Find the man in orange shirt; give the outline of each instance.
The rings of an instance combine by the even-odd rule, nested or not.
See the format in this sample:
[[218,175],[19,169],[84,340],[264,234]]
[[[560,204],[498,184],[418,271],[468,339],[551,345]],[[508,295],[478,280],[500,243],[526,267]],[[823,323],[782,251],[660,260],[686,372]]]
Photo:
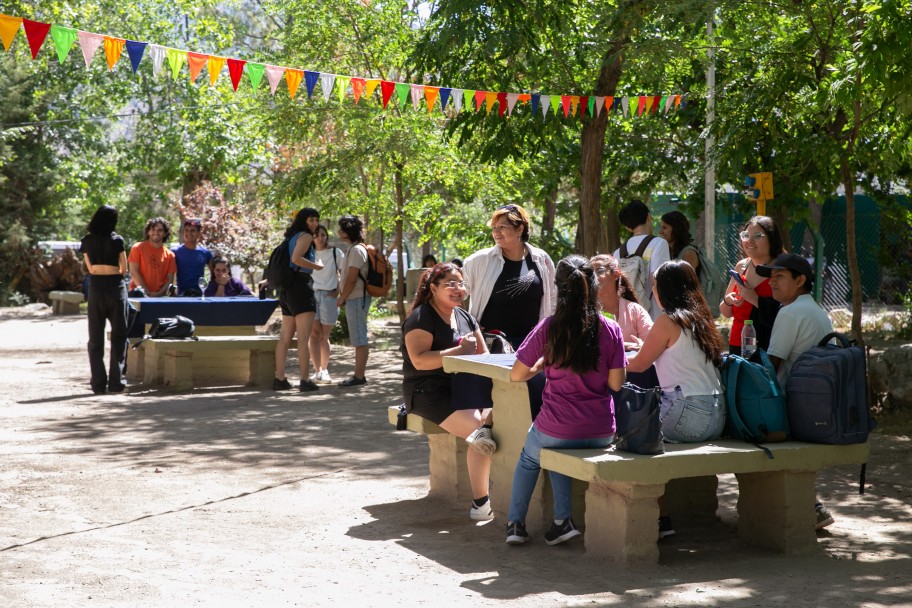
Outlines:
[[175,254],[163,245],[170,238],[170,225],[164,218],[159,217],[148,220],[145,227],[145,234],[146,240],[135,244],[131,249],[128,261],[130,272],[132,278],[131,289],[141,288],[147,297],[161,297],[167,295],[169,287],[173,284],[176,271]]

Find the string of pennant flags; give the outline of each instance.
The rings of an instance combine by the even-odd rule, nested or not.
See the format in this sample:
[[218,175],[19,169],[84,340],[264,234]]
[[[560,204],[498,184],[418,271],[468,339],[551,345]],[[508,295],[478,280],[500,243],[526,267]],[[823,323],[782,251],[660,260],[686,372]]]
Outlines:
[[74,44],[79,43],[87,70],[99,48],[103,48],[109,71],[113,71],[125,49],[134,75],[147,53],[151,60],[153,77],[157,77],[167,61],[173,80],[177,80],[184,65],[188,67],[191,82],[196,82],[203,68],[207,68],[211,87],[215,86],[226,64],[233,89],[237,91],[245,71],[253,91],[257,90],[265,73],[273,97],[284,76],[290,97],[294,99],[303,81],[309,100],[319,82],[325,101],[329,101],[334,92],[342,104],[350,90],[356,106],[363,97],[370,98],[379,87],[382,105],[385,110],[394,95],[401,109],[410,100],[415,111],[425,104],[430,114],[439,103],[440,111],[457,113],[473,108],[479,112],[483,106],[489,115],[496,104],[499,117],[511,116],[517,104],[530,104],[532,116],[540,111],[544,120],[550,110],[556,117],[562,111],[564,118],[580,115],[599,116],[601,111],[622,113],[625,117],[666,113],[687,106],[681,94],[626,96],[589,96],[502,92],[441,87],[341,75],[267,64],[195,52],[89,32],[0,13],[0,38],[7,52],[19,31],[23,29],[34,61],[49,36],[60,63],[64,63]]

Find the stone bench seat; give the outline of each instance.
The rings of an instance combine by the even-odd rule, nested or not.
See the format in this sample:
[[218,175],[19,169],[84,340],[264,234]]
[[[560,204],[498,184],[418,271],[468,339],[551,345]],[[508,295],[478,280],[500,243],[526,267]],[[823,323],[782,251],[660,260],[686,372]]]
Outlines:
[[[464,440],[449,433],[431,421],[416,415],[407,415],[406,430],[427,436],[430,453],[429,460],[429,495],[444,498],[448,500],[467,502],[473,498],[466,463],[467,444]],[[388,420],[395,428],[398,419],[399,405],[388,407]]]
[[665,455],[643,456],[612,450],[568,450],[546,449],[541,452],[541,467],[589,483],[585,495],[585,544],[588,553],[620,563],[655,563],[658,559],[658,498],[664,494],[666,483],[684,478],[697,478],[734,473],[739,483],[738,514],[738,534],[743,541],[791,554],[811,552],[816,544],[814,511],[816,471],[827,466],[866,463],[869,455],[869,444],[823,445],[792,441],[765,445],[773,455],[772,460],[758,447],[738,440],[717,440],[698,444],[665,444]]
[[144,371],[143,384],[148,386],[163,385],[169,389],[179,391],[189,390],[196,386],[206,386],[225,382],[242,383],[248,386],[270,386],[275,375],[275,349],[279,339],[272,336],[203,336],[196,339],[147,339],[140,347],[144,354],[140,363]]
[[53,314],[58,315],[75,314],[79,314],[79,304],[86,300],[82,292],[59,290],[49,292],[49,296],[52,306]]

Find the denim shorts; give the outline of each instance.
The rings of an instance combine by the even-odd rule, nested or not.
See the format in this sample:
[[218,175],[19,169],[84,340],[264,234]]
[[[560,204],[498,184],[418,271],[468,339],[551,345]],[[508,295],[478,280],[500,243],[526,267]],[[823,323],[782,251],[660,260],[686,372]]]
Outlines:
[[315,320],[324,325],[330,326],[335,325],[339,315],[339,308],[337,304],[337,299],[335,290],[319,290],[315,290],[316,308]]
[[660,406],[660,414],[662,430],[666,440],[673,443],[687,443],[708,441],[720,437],[724,428],[726,415],[724,395],[690,395],[685,397],[679,385],[674,391],[663,391]]
[[347,325],[349,330],[349,336],[351,345],[355,347],[364,346],[368,346],[368,333],[367,329],[368,315],[372,299],[370,296],[358,296],[345,301]]

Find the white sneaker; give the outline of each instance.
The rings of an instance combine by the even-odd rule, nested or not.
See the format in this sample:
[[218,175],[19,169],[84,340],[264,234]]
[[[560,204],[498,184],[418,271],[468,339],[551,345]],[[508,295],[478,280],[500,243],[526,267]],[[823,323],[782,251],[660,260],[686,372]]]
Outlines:
[[495,452],[497,447],[496,442],[494,441],[491,429],[482,426],[478,428],[469,435],[466,440],[470,447],[482,455],[489,456]]
[[327,369],[322,369],[317,375],[315,382],[319,384],[332,384],[332,380],[329,374]]
[[469,515],[470,519],[478,521],[486,521],[494,519],[494,515],[490,499],[484,505],[477,507],[472,504]]
[[314,373],[310,375],[308,380],[312,383],[316,383],[318,378],[318,373],[314,372]]

